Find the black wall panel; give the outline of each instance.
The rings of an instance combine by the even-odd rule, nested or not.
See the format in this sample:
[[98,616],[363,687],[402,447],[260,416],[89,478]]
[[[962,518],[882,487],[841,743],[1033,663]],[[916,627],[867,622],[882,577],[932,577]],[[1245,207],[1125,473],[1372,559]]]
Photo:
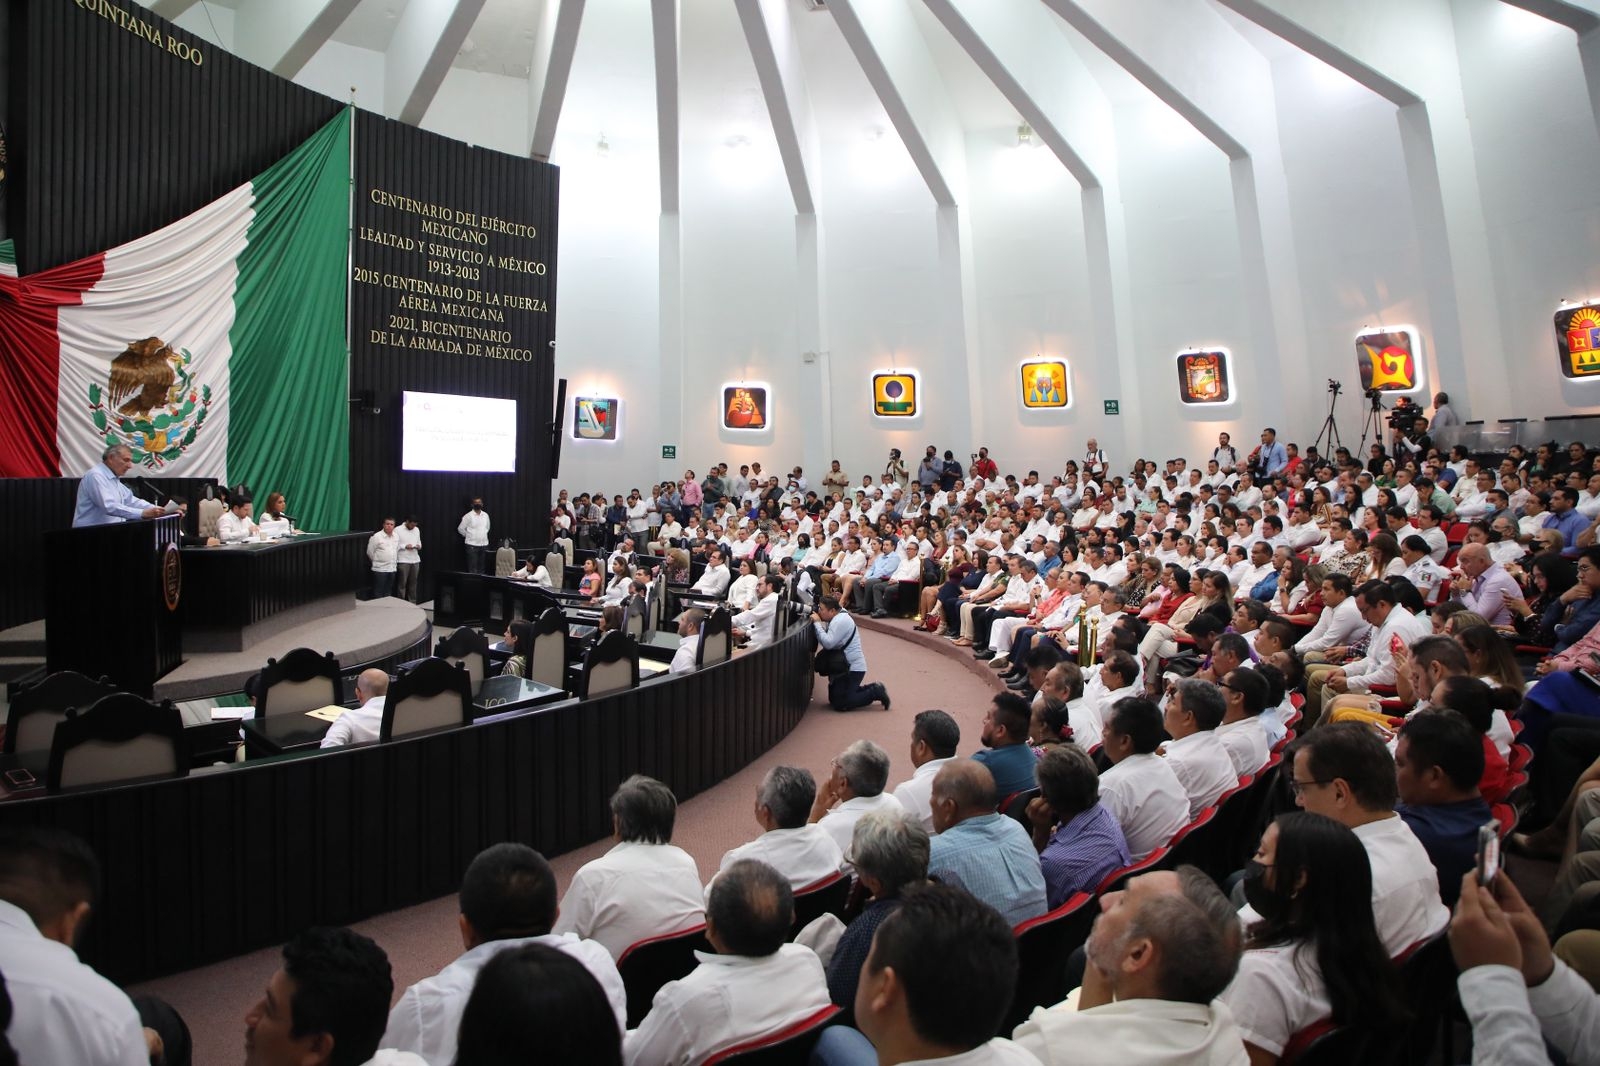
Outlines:
[[[359,403],[351,411],[352,528],[376,528],[385,515],[416,514],[423,533],[422,595],[431,596],[431,573],[464,565],[457,525],[474,495],[481,495],[491,519],[491,542],[510,536],[523,546],[548,543],[550,423],[553,417],[553,365],[558,169],[550,165],[474,147],[364,112],[357,116],[351,311],[351,396],[369,397],[380,414]],[[513,475],[402,471],[402,393],[407,390],[514,399],[518,402],[517,469]]]
[[22,274],[52,267],[126,242],[188,214],[264,170],[326,123],[343,104],[265,71],[175,27],[132,0],[5,0],[11,17],[6,52],[12,77],[8,119],[12,161],[8,207]]

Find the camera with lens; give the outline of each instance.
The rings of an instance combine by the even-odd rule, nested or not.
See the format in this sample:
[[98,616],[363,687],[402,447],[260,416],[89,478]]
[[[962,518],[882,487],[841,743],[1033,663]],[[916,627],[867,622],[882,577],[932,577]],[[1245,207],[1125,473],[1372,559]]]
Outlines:
[[1414,430],[1416,422],[1423,415],[1420,407],[1403,399],[1389,414],[1387,418],[1387,424],[1393,429],[1403,434],[1409,434]]

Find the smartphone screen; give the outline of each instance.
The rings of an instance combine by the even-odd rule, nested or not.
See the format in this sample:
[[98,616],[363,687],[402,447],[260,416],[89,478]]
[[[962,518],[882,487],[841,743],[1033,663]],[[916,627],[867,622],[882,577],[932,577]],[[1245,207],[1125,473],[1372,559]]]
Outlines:
[[1392,634],[1389,644],[1391,654],[1398,654],[1405,646],[1402,637],[1398,634]]
[[1480,827],[1478,834],[1478,843],[1477,880],[1480,885],[1489,886],[1498,874],[1500,867],[1500,848],[1499,825],[1495,820]]

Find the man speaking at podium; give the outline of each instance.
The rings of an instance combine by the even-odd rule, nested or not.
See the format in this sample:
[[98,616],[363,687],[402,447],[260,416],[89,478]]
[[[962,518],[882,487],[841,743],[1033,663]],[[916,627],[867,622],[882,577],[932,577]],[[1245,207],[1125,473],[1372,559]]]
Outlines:
[[128,445],[113,445],[104,451],[101,463],[90,470],[80,482],[72,525],[78,527],[108,524],[144,518],[158,517],[167,512],[161,506],[148,505],[136,496],[118,479],[134,465]]

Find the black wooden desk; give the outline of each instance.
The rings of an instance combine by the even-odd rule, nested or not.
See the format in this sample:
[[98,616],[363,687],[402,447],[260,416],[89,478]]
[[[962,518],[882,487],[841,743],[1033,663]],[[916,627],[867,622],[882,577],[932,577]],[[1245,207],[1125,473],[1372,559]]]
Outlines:
[[254,542],[183,549],[185,628],[207,630],[238,630],[287,610],[365,587],[370,583],[370,566],[364,553],[370,532],[307,533],[271,542]]
[[[49,755],[48,751],[34,751],[0,755],[0,799],[19,799],[43,796],[45,792],[45,784]],[[24,771],[33,775],[32,783],[19,786],[4,775],[14,771]]]
[[565,691],[528,679],[503,675],[487,679],[481,683],[473,697],[473,718],[510,711],[527,709],[559,701],[568,697]]
[[246,719],[241,724],[244,733],[247,759],[317,748],[333,723],[301,713],[269,716],[264,719]]

